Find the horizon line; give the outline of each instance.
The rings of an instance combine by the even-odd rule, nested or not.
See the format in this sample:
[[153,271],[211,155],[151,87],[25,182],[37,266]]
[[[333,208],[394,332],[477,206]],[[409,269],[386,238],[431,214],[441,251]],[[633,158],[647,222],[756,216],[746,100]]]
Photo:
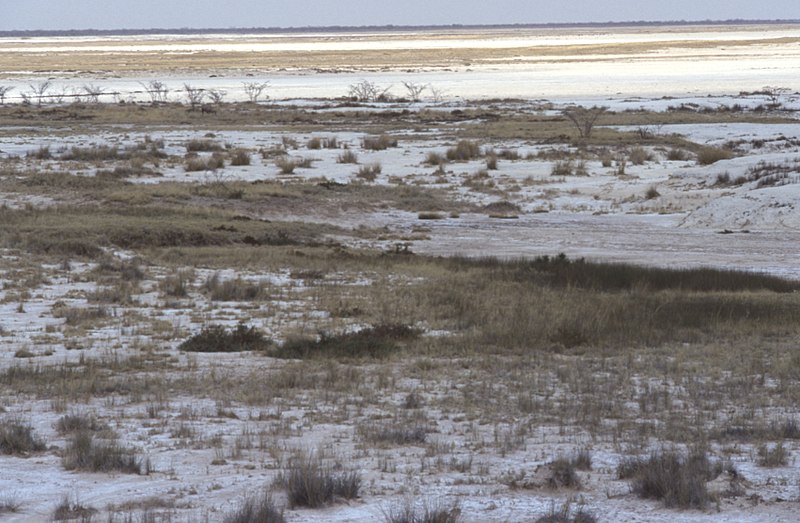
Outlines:
[[531,23],[469,24],[439,24],[397,25],[393,24],[349,26],[345,25],[269,27],[238,27],[216,28],[211,27],[195,28],[187,27],[175,28],[131,28],[97,29],[92,28],[78,29],[44,29],[4,30],[0,31],[0,37],[29,36],[68,36],[162,34],[277,33],[345,32],[456,29],[551,28],[612,27],[669,26],[714,25],[765,25],[800,24],[800,19],[730,19],[718,20],[706,19],[704,20],[680,20],[660,21],[634,20],[614,22],[565,22]]

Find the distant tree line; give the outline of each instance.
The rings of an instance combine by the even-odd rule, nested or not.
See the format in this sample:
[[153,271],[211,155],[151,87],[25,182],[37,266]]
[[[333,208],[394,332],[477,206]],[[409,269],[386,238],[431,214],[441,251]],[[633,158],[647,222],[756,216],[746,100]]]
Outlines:
[[645,27],[706,25],[718,26],[731,25],[756,25],[800,23],[800,19],[775,19],[769,20],[727,19],[725,20],[693,20],[647,21],[562,23],[514,24],[461,24],[439,25],[383,25],[349,26],[266,27],[234,28],[161,28],[131,29],[85,29],[63,30],[22,30],[0,31],[0,37],[43,37],[157,35],[215,34],[266,34],[289,33],[316,33],[321,31],[335,33],[399,31],[451,30],[456,29],[472,30],[487,29],[545,29]]

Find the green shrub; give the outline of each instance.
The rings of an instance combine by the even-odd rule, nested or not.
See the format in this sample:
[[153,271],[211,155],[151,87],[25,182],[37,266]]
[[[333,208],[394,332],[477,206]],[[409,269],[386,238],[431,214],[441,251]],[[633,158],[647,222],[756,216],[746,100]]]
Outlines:
[[178,349],[189,352],[233,352],[265,350],[271,345],[271,341],[267,338],[257,329],[240,323],[236,328],[230,331],[219,325],[212,325],[204,327],[201,332],[192,336],[180,344]]

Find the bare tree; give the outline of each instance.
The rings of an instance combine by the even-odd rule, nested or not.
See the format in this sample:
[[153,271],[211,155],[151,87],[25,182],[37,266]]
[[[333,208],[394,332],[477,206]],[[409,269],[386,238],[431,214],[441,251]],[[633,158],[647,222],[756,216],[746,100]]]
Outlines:
[[100,87],[92,84],[84,84],[81,89],[86,96],[86,101],[90,103],[99,103],[100,96],[104,94],[104,90]]
[[189,102],[191,110],[195,110],[197,106],[202,104],[202,101],[205,95],[204,89],[200,88],[194,87],[188,84],[184,83],[183,90],[185,91],[187,99]]
[[141,82],[140,82],[146,93],[150,96],[152,104],[162,103],[167,102],[167,97],[169,90],[167,86],[162,82],[158,80],[152,80],[146,84]]
[[263,92],[268,86],[270,82],[243,82],[243,87],[246,94],[250,102],[257,103]]
[[14,89],[14,87],[12,86],[8,86],[0,85],[0,105],[4,105],[6,96],[10,91]]
[[223,90],[217,89],[209,89],[206,93],[213,104],[218,105],[222,103],[224,97],[226,96],[227,92]]
[[403,86],[406,88],[409,99],[414,102],[419,102],[421,98],[421,94],[428,88],[428,84],[421,84],[410,81],[403,81]]
[[47,95],[47,93],[52,83],[48,80],[42,81],[35,84],[29,84],[34,96],[36,99],[39,106],[43,104],[44,99]]
[[781,97],[787,94],[791,91],[790,89],[785,87],[771,86],[764,86],[762,89],[762,93],[767,96],[770,101],[769,106],[773,108],[777,108],[781,106],[781,102],[780,101]]
[[388,92],[391,87],[383,89],[379,88],[376,83],[366,80],[362,80],[355,84],[351,84],[348,89],[348,95],[350,98],[360,102],[370,102],[388,99]]
[[576,106],[563,109],[562,114],[573,123],[578,131],[581,138],[586,139],[590,138],[594,125],[597,120],[607,109],[607,107],[599,106],[594,106],[590,108],[586,108],[582,106]]

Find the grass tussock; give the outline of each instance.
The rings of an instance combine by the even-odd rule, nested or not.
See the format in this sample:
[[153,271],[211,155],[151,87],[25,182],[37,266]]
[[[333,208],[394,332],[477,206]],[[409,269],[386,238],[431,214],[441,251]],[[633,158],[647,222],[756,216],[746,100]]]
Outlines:
[[284,511],[279,509],[276,505],[272,497],[269,493],[247,498],[239,508],[225,515],[221,522],[225,523],[285,523]]
[[377,136],[365,136],[362,142],[363,149],[378,151],[385,150],[391,147],[397,147],[398,143],[397,139],[385,134]]
[[325,465],[318,459],[302,456],[298,456],[292,460],[288,471],[284,473],[280,481],[287,492],[287,497],[290,508],[304,507],[313,508],[320,508],[331,504],[337,499],[351,500],[358,497],[361,486],[361,479],[359,473],[352,471],[334,472],[331,468]]
[[18,421],[5,421],[0,424],[0,454],[9,455],[26,455],[33,452],[40,452],[46,449],[45,443],[35,433],[31,425]]
[[442,500],[434,501],[427,501],[423,503],[414,503],[413,499],[409,498],[403,502],[392,505],[382,510],[385,523],[460,523],[463,519],[461,514],[461,510],[457,502],[451,503],[446,503]]
[[228,330],[221,326],[217,325],[206,326],[199,333],[192,336],[179,345],[179,349],[188,352],[236,352],[265,350],[271,346],[271,341],[263,335],[263,333],[254,327],[240,324],[234,329]]
[[618,470],[619,479],[630,479],[632,491],[641,498],[661,500],[667,507],[704,509],[713,499],[707,490],[707,482],[718,476],[722,470],[721,466],[711,464],[705,452],[695,451],[685,456],[675,451],[662,450],[654,453],[648,458],[636,458],[622,462]]
[[697,163],[700,165],[710,165],[719,161],[729,159],[733,157],[733,154],[729,151],[724,149],[713,147],[704,147],[697,152]]
[[481,152],[480,147],[476,142],[469,140],[460,140],[454,147],[448,148],[445,154],[446,159],[450,161],[467,161],[481,157]]
[[418,336],[418,331],[406,325],[392,324],[381,324],[376,326],[365,328],[358,331],[339,334],[321,333],[318,339],[300,338],[290,338],[274,351],[272,355],[281,358],[303,359],[314,358],[384,358],[399,350],[402,342],[412,340]]
[[74,470],[94,472],[116,472],[134,474],[149,474],[149,464],[134,451],[120,446],[117,442],[100,441],[96,440],[94,434],[89,431],[77,431],[69,441],[62,457],[62,464],[66,470]]

